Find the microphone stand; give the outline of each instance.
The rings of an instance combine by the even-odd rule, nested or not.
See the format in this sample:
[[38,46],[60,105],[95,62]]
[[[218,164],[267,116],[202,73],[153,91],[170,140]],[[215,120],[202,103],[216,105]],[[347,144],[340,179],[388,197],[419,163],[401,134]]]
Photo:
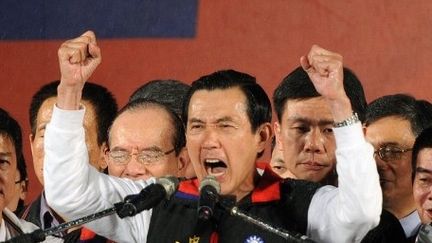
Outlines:
[[[55,234],[66,230],[101,218],[116,213],[121,218],[134,216],[144,210],[149,209],[157,205],[162,199],[171,197],[171,196],[177,189],[179,182],[177,178],[170,176],[160,178],[156,179],[155,183],[148,186],[143,189],[137,194],[128,195],[122,202],[115,203],[114,207],[71,221],[60,224],[60,225],[43,230],[39,229],[32,232],[15,237],[6,242],[14,243],[23,242],[40,242],[45,240],[47,236]],[[143,202],[144,198],[148,202]]]
[[44,230],[39,229],[34,231],[33,232],[18,236],[4,242],[12,243],[27,242],[40,242],[45,240],[47,236],[54,235],[56,234],[77,226],[80,226],[87,223],[104,217],[115,213],[123,208],[124,202],[121,202],[114,204],[114,207],[92,214],[67,222],[58,225]]
[[235,206],[228,210],[231,214],[232,215],[237,216],[245,221],[253,224],[265,230],[273,233],[287,240],[289,240],[293,242],[302,242],[313,243],[314,241],[310,239],[306,236],[299,233],[292,234],[282,229],[274,227],[273,226],[269,224],[264,222],[258,218],[254,218],[238,209],[239,208]]
[[314,241],[309,238],[305,235],[299,234],[301,233],[290,232],[281,228],[277,228],[269,224],[258,218],[249,215],[242,211],[236,206],[232,205],[232,203],[228,200],[224,200],[223,198],[219,201],[219,205],[230,213],[231,215],[236,216],[247,222],[259,227],[264,230],[272,233],[281,237],[286,240],[290,242],[301,243],[314,243]]
[[43,230],[43,232],[46,236],[51,235],[55,235],[56,234],[77,226],[80,226],[89,222],[102,218],[106,216],[111,215],[117,212],[117,206],[113,207],[105,210],[92,214],[85,216],[81,218],[60,224],[57,226],[53,227]]

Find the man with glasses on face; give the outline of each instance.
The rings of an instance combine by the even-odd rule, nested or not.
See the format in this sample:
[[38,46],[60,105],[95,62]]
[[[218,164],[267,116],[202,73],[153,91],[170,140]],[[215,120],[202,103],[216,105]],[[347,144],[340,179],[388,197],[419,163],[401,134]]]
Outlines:
[[410,96],[402,94],[395,94],[381,97],[370,103],[367,108],[365,125],[366,127],[366,138],[375,148],[374,156],[377,164],[383,195],[383,208],[391,213],[398,218],[408,240],[413,241],[420,225],[420,219],[415,207],[412,184],[411,153],[414,142],[421,131],[432,124],[432,119],[428,111],[430,110],[430,104],[424,101],[420,101]]
[[[130,102],[123,108],[118,113],[111,126],[108,131],[108,145],[104,150],[104,157],[108,167],[108,175],[136,180],[147,179],[151,177],[159,177],[167,175],[182,177],[189,161],[187,155],[187,151],[183,149],[185,146],[185,133],[181,119],[167,106],[154,100],[140,98]],[[87,228],[83,228],[80,238],[83,242],[104,242],[105,239],[101,236],[96,234]]]
[[[335,132],[338,145],[340,188],[330,186],[320,187],[310,182],[288,180],[280,182],[280,178],[265,174],[261,177],[255,168],[256,160],[263,152],[267,142],[271,137],[271,110],[270,101],[263,90],[252,76],[232,70],[219,71],[202,77],[193,83],[185,103],[183,113],[186,125],[187,148],[198,179],[182,182],[177,193],[169,201],[165,200],[152,210],[144,211],[135,217],[121,220],[114,215],[93,223],[95,232],[121,242],[182,242],[189,241],[212,242],[286,242],[286,240],[242,221],[223,210],[214,215],[217,224],[201,224],[197,216],[198,185],[207,175],[214,175],[220,184],[222,195],[230,196],[238,207],[274,225],[306,234],[319,242],[358,242],[367,231],[377,224],[381,207],[381,191],[373,155],[373,147],[365,141],[361,126],[342,87],[343,75],[341,71],[342,56],[313,45],[308,55],[301,58],[302,67],[313,77],[318,90],[326,97],[334,112]],[[129,194],[138,192],[153,181],[133,181],[110,177],[96,172],[87,165],[85,146],[83,141],[82,116],[85,111],[80,104],[80,94],[82,86],[101,61],[101,54],[93,32],[87,32],[81,36],[64,43],[58,52],[62,79],[58,89],[62,95],[58,100],[45,136],[46,156],[45,170],[47,181],[47,197],[52,206],[73,219],[95,211],[106,209]]]
[[182,176],[187,164],[189,160],[184,159],[186,151],[182,150],[185,145],[185,138],[183,125],[181,119],[172,111],[166,106],[156,101],[145,99],[138,99],[127,104],[124,108],[120,110],[109,131],[108,146],[105,150],[105,159],[107,162],[109,175],[126,178],[134,180],[141,179],[147,179],[151,177],[159,177],[167,175]]

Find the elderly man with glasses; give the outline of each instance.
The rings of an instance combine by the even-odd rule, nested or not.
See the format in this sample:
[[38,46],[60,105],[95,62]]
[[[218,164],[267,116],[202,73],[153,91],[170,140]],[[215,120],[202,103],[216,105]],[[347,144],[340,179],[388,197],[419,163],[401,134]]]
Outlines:
[[410,96],[402,94],[395,94],[381,97],[370,103],[367,109],[365,125],[366,127],[366,138],[375,148],[374,156],[376,161],[383,193],[383,207],[388,211],[398,218],[401,225],[409,242],[413,242],[420,225],[420,219],[416,209],[413,196],[411,158],[411,153],[414,142],[417,136],[426,128],[432,125],[432,121],[431,104],[427,102],[418,100]]
[[185,137],[182,122],[178,116],[166,106],[156,101],[145,99],[139,99],[129,103],[125,107],[120,110],[109,131],[108,146],[105,150],[105,161],[107,162],[109,174],[114,176],[132,179],[132,180],[143,179],[168,175],[182,176],[188,162],[181,154],[187,151],[182,150],[185,145]]

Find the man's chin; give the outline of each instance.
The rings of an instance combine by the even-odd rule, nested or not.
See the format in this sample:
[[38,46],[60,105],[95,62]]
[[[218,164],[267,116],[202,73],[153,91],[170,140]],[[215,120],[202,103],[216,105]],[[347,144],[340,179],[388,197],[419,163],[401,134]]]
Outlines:
[[325,180],[326,177],[324,176],[322,171],[318,172],[319,171],[308,171],[308,172],[303,174],[299,176],[297,176],[298,179],[302,179],[303,180],[315,182],[319,183]]

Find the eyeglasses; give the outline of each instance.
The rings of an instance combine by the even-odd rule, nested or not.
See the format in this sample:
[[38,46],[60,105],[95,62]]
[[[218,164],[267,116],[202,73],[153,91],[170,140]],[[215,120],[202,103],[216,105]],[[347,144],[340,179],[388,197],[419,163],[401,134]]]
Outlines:
[[165,152],[158,150],[149,150],[141,151],[137,153],[132,153],[128,151],[118,150],[111,151],[107,151],[110,160],[114,163],[118,165],[124,165],[128,164],[132,156],[135,155],[138,162],[144,165],[148,165],[153,164],[159,161],[162,157],[171,153],[175,151],[174,147],[173,149],[170,150]]
[[403,149],[393,145],[385,145],[381,147],[378,150],[374,151],[374,157],[377,156],[382,160],[386,162],[394,161],[402,159],[401,158],[403,153],[410,151],[412,151],[412,148]]

